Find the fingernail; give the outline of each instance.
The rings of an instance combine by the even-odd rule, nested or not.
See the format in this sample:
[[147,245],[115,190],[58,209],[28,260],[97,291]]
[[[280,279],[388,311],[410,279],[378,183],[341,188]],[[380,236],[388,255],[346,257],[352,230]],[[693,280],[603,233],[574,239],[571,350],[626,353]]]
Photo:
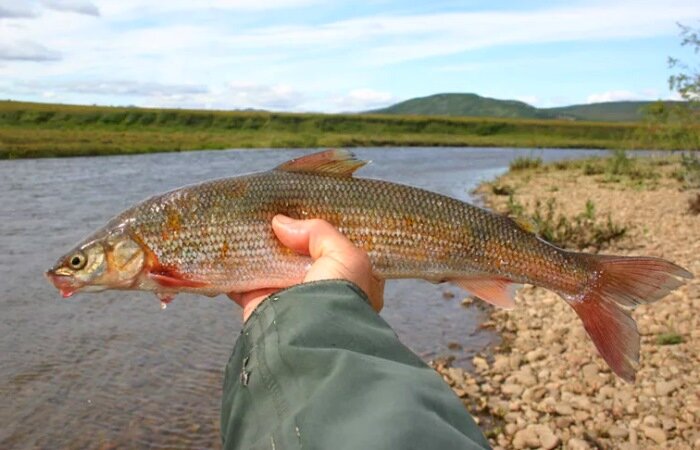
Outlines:
[[283,225],[287,225],[292,224],[295,220],[287,216],[281,214],[277,214],[279,215],[275,216],[275,220],[279,223]]

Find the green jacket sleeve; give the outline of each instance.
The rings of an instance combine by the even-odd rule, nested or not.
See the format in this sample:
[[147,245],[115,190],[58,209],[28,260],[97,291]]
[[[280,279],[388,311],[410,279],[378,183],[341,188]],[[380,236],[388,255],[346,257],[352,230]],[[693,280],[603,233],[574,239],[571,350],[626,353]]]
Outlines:
[[402,344],[389,326],[370,306],[364,293],[352,283],[341,281],[325,281],[303,284],[281,291],[261,304],[244,325],[225,372],[221,425],[224,449],[473,449],[489,448],[488,443],[463,405],[441,378],[417,356]]

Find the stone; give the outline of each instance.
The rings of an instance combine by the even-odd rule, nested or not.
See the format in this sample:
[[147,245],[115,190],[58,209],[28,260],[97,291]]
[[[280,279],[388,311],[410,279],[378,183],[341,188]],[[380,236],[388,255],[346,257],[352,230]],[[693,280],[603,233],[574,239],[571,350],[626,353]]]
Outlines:
[[510,364],[509,360],[506,356],[500,355],[496,355],[492,366],[493,370],[498,371],[496,372],[501,372],[509,370],[510,366]]
[[523,391],[523,387],[519,385],[511,383],[509,383],[501,386],[501,390],[504,394],[516,397],[519,397]]
[[662,429],[653,427],[643,427],[644,435],[658,444],[662,444],[666,442],[667,438],[666,433]]
[[577,438],[573,438],[569,439],[566,446],[567,450],[590,450],[591,448],[589,444],[585,441],[581,439]]
[[534,428],[538,436],[541,448],[548,450],[553,449],[559,445],[559,439],[552,431],[548,426],[544,425],[536,425],[532,427]]
[[677,381],[658,381],[655,386],[655,392],[657,396],[663,397],[668,396],[671,394],[679,387]]
[[544,358],[546,355],[545,349],[539,348],[526,353],[526,359],[530,362],[534,362]]
[[515,435],[512,442],[513,448],[517,449],[521,449],[534,448],[540,447],[540,441],[537,434],[533,428],[529,427],[518,431]]
[[612,425],[614,426],[610,426],[607,430],[607,433],[611,438],[620,439],[626,438],[629,434],[629,432],[625,429],[621,427],[616,426]]
[[569,416],[573,414],[574,413],[573,408],[569,405],[565,403],[558,403],[555,407],[555,412],[560,415],[565,416]]
[[483,358],[477,356],[472,359],[472,362],[477,371],[484,371],[488,370],[489,366],[487,361]]
[[644,417],[643,422],[644,425],[651,427],[658,427],[659,423],[659,421],[657,417],[651,415],[647,415],[649,416]]

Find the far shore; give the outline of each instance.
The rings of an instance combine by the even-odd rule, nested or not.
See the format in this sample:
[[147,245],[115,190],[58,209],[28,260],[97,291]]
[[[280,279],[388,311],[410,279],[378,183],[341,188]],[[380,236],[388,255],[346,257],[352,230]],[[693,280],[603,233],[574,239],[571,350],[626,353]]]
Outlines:
[[[462,147],[632,149],[685,149],[683,139],[664,139],[657,142],[648,141],[644,123],[620,123],[466,117],[416,116],[357,114],[280,113],[256,111],[218,111],[78,106],[0,101],[0,159],[109,155],[242,148],[409,147]],[[700,134],[700,129],[692,129],[686,133]]]

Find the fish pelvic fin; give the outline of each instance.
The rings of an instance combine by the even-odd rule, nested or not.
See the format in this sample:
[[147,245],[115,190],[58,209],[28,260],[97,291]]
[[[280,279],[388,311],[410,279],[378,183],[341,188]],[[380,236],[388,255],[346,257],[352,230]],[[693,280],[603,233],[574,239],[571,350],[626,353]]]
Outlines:
[[590,262],[595,275],[579,295],[562,295],[577,313],[598,351],[614,373],[627,382],[634,382],[639,363],[640,337],[636,323],[631,315],[631,310],[640,304],[647,304],[662,298],[685,283],[678,278],[692,278],[692,274],[681,267],[659,258],[643,257],[628,257],[593,255],[584,255]]
[[369,162],[357,159],[352,152],[344,149],[330,149],[328,150],[308,155],[288,161],[276,167],[276,170],[291,172],[310,173],[318,175],[324,175],[346,177],[351,177],[354,172]]
[[505,309],[513,309],[515,305],[514,297],[516,292],[522,285],[516,283],[506,278],[502,277],[483,275],[485,276],[473,276],[465,278],[447,280],[450,282],[457,285],[470,292],[477,297],[495,306]]

